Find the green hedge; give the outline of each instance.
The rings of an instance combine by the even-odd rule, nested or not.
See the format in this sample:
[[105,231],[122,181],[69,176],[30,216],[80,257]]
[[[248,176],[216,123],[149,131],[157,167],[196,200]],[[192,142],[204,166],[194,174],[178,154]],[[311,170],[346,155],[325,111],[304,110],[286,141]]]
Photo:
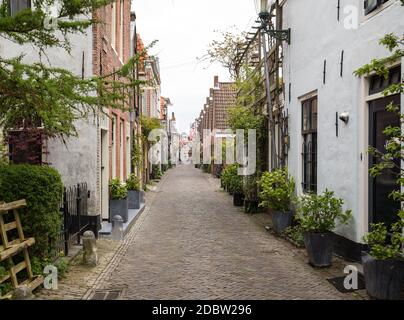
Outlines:
[[63,187],[60,175],[55,169],[44,166],[22,165],[0,165],[0,201],[10,202],[22,199],[26,199],[27,203],[27,208],[20,210],[21,218],[24,231],[26,237],[35,237],[36,243],[31,249],[30,254],[42,260],[51,256],[55,253],[57,237],[61,229],[62,219],[59,210],[62,197]]

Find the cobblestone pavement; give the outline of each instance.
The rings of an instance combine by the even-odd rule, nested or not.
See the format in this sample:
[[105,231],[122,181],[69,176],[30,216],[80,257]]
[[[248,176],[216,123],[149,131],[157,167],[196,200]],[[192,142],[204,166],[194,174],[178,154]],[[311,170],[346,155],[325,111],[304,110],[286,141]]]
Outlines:
[[326,281],[327,273],[311,268],[302,257],[302,250],[296,248],[289,243],[268,233],[251,215],[244,214],[240,208],[233,207],[229,196],[219,189],[218,180],[190,166],[180,166],[169,171],[160,183],[157,190],[149,200],[149,205],[132,229],[108,266],[87,290],[83,297],[88,299],[93,289],[123,289],[122,299],[353,299],[354,295],[340,293]]

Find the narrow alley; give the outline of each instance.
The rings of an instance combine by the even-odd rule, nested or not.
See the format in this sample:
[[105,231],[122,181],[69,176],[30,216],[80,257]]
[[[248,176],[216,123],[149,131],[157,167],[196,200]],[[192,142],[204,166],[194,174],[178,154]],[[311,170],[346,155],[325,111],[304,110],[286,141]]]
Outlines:
[[346,299],[351,296],[341,294],[309,265],[297,257],[291,245],[267,232],[240,209],[232,205],[230,197],[220,189],[219,180],[192,167],[183,165],[169,171],[159,184],[156,196],[128,235],[131,240],[116,269],[111,272],[109,280],[102,284],[103,289],[123,289],[122,299]]

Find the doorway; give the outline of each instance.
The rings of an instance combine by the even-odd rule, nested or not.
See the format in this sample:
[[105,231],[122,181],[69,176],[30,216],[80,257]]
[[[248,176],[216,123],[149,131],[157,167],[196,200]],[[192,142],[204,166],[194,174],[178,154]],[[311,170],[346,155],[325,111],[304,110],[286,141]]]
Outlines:
[[108,131],[101,129],[101,214],[102,220],[109,220],[109,191],[108,187],[109,179],[109,140]]
[[[390,170],[385,170],[378,176],[374,178],[370,176],[369,179],[369,223],[377,223],[382,222],[389,226],[398,220],[397,214],[400,208],[400,202],[394,200],[389,196],[393,191],[400,190],[400,186],[397,182],[397,175],[399,171],[398,167]],[[392,112],[387,111],[386,108],[391,102],[396,105],[400,105],[400,94],[378,99],[369,102],[369,145],[384,153],[387,136],[383,132],[387,126],[398,126],[400,122],[399,116]],[[373,155],[369,155],[369,168],[381,161]],[[398,159],[396,164],[399,165]]]

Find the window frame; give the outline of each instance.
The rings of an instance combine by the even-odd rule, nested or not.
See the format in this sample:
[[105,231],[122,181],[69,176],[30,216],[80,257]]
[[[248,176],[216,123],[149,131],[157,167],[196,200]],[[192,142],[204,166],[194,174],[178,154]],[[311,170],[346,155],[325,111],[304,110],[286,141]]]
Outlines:
[[[302,188],[304,193],[317,192],[317,171],[318,137],[318,96],[314,96],[301,101],[302,107],[301,123],[302,145]],[[305,128],[305,108],[309,109],[307,118],[308,124]],[[316,113],[316,117],[312,116]]]

